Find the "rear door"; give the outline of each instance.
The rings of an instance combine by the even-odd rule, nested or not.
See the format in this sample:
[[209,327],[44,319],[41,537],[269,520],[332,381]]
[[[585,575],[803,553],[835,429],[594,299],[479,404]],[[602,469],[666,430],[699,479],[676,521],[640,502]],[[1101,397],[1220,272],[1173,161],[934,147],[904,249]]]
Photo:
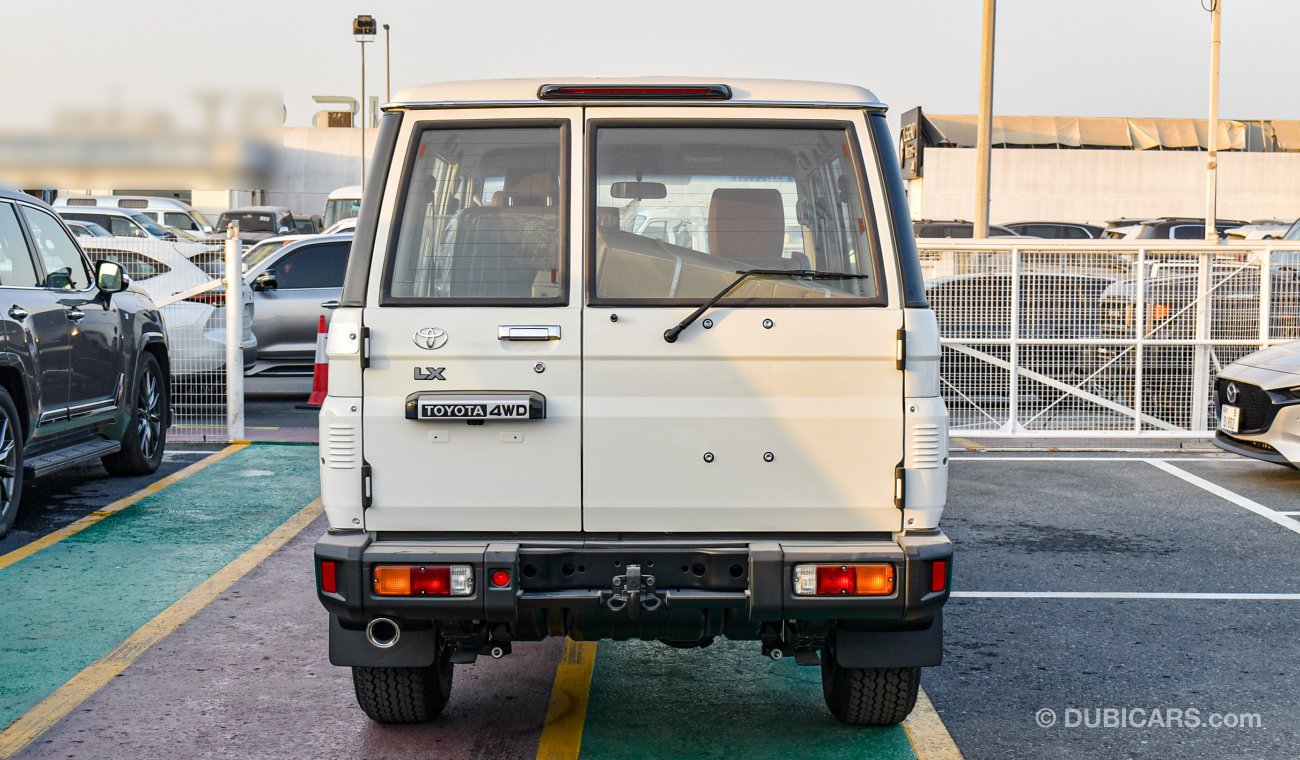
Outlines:
[[346,239],[300,246],[274,257],[266,271],[275,274],[276,288],[254,292],[254,329],[258,342],[258,359],[275,362],[299,363],[309,368],[315,354],[319,315],[327,314],[321,303],[340,298],[350,243]]
[[[809,120],[806,111],[767,109],[588,109],[588,174],[596,179],[589,219],[588,298],[583,327],[583,529],[598,532],[835,532],[900,530],[901,516],[894,503],[894,470],[902,458],[902,374],[896,367],[896,338],[902,323],[891,252],[882,251],[874,218],[885,218],[874,160],[863,162],[855,136],[871,139],[861,113],[845,110],[840,118]],[[653,207],[677,209],[680,216],[703,215],[708,247],[633,234],[636,216]],[[833,271],[857,277],[817,279],[795,274],[753,276],[669,343],[664,333],[749,269]]]
[[367,530],[508,531],[573,531],[581,528],[580,490],[581,294],[571,262],[573,209],[566,199],[574,176],[581,109],[560,108],[427,111],[409,114],[399,135],[397,157],[386,186],[364,322],[370,335],[370,365],[364,372],[364,455],[372,475],[373,506],[366,510]]

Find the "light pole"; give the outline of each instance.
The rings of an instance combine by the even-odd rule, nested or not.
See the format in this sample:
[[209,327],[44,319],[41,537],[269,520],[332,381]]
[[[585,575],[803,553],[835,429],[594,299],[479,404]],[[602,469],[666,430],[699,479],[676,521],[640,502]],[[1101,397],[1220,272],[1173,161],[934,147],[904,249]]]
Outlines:
[[376,33],[376,23],[374,17],[369,15],[359,15],[354,19],[352,28],[354,37],[360,45],[361,55],[361,101],[360,105],[361,127],[361,148],[360,152],[361,166],[361,178],[360,185],[364,195],[366,153],[365,140],[366,118],[365,65],[365,44],[373,41]]
[[1217,211],[1217,158],[1220,40],[1222,0],[1209,0],[1210,6],[1202,6],[1211,13],[1211,39],[1210,90],[1207,147],[1207,186],[1205,224],[1205,237],[1207,241],[1219,242],[1216,223]]
[[972,235],[976,238],[988,238],[990,198],[992,107],[993,91],[994,48],[996,0],[984,0],[982,36],[982,53],[980,107],[977,125],[976,168],[976,203]]
[[385,33],[385,83],[386,87],[385,102],[391,102],[391,45],[390,28],[389,24],[383,24],[382,27]]

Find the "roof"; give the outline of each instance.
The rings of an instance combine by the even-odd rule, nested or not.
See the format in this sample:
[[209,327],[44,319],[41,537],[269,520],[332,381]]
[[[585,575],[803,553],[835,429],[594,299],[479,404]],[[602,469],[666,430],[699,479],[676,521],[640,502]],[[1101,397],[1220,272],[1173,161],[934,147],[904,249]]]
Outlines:
[[860,86],[809,81],[762,79],[739,79],[724,77],[633,77],[620,78],[601,77],[551,77],[489,80],[453,81],[416,86],[402,89],[386,108],[402,108],[481,103],[499,104],[568,105],[583,102],[606,104],[621,102],[647,103],[646,101],[576,100],[539,100],[539,87],[550,84],[594,86],[599,85],[725,85],[731,88],[732,96],[728,101],[705,100],[677,101],[697,105],[716,105],[721,102],[751,104],[818,104],[875,108],[886,108],[872,92]]
[[361,191],[362,189],[360,185],[352,185],[338,188],[330,192],[327,199],[342,199],[361,198]]
[[273,213],[282,211],[292,213],[287,207],[281,206],[272,206],[265,205],[261,206],[247,206],[231,208],[221,213],[224,215],[248,213]]
[[0,188],[0,199],[9,200],[20,200],[33,203],[37,205],[48,206],[44,201],[24,192],[16,190],[4,188]]
[[140,215],[140,209],[135,209],[105,206],[53,206],[53,210],[59,214],[74,213],[98,214],[108,216],[123,216],[132,217]]

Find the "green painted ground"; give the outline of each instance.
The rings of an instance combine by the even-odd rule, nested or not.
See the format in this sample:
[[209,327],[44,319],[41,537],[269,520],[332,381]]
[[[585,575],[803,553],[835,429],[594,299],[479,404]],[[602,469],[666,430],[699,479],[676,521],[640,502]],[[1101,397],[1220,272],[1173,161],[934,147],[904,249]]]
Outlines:
[[43,698],[273,530],[319,494],[316,446],[251,446],[0,572],[0,729],[8,725]]
[[916,758],[902,727],[878,729],[845,726],[834,719],[824,707],[818,668],[797,666],[790,657],[776,663],[759,656],[757,643],[719,641],[705,650],[678,650],[653,642],[601,642],[598,646],[580,755],[582,759],[732,758],[759,759]]

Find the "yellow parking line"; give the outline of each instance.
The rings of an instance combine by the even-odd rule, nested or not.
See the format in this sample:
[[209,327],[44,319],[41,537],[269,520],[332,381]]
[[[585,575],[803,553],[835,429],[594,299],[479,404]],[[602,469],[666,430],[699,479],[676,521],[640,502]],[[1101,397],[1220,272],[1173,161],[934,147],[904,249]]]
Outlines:
[[590,686],[596,653],[596,643],[567,640],[557,667],[545,724],[539,743],[536,757],[540,760],[577,760],[579,753],[587,709]]
[[922,688],[919,692],[915,707],[902,726],[913,748],[918,760],[962,760],[962,755],[925,692]]
[[0,556],[0,569],[7,567],[50,546],[82,531],[111,515],[121,511],[143,499],[160,491],[192,475],[246,447],[247,442],[229,446],[200,461],[190,465],[98,510],[93,512],[78,520],[17,549]]
[[968,451],[984,451],[987,447],[983,445],[966,438],[958,437],[952,437],[951,441],[963,446]]
[[322,512],[321,501],[315,499],[264,538],[147,623],[105,655],[69,680],[0,733],[0,759],[12,757],[116,677],[146,652],[213,601],[228,588],[296,536]]

